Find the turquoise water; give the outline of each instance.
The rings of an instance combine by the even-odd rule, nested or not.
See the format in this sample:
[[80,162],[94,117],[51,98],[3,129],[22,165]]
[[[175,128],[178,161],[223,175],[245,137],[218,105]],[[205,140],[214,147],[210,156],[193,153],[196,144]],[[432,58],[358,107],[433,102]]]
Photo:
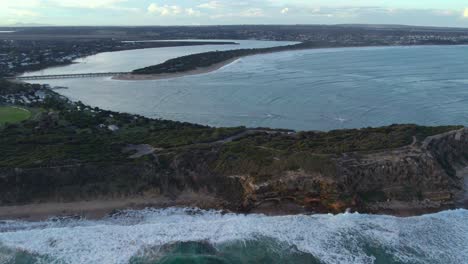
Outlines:
[[[53,85],[71,87],[58,92],[91,105],[113,110],[140,114],[152,117],[192,122],[216,126],[238,126],[287,128],[301,130],[328,130],[340,128],[355,128],[387,125],[395,123],[414,123],[425,125],[468,124],[468,112],[466,107],[468,100],[468,46],[426,46],[422,47],[392,47],[324,49],[277,53],[243,58],[228,66],[213,73],[159,81],[116,81],[105,78],[62,80],[48,81]],[[107,54],[103,65],[117,55]],[[152,64],[150,60],[141,59],[140,63]],[[151,52],[157,54],[157,49]],[[92,65],[99,64],[97,60]],[[144,51],[131,51],[137,53]],[[60,72],[61,68],[54,70]]]
[[435,214],[406,218],[362,214],[275,216],[224,214],[219,212],[190,209],[172,209],[127,211],[118,215],[97,221],[85,220],[54,220],[30,223],[15,221],[0,222],[0,263],[130,263],[134,264],[161,263],[295,263],[401,263],[424,264],[428,263],[459,264],[466,263],[468,256],[468,210],[447,211]]
[[[326,49],[278,53],[244,58],[213,73],[167,80],[130,82],[102,78],[48,81],[53,85],[68,86],[69,90],[57,90],[72,99],[111,110],[142,114],[148,116],[220,126],[234,126],[238,125],[326,130],[337,128],[376,126],[398,123],[415,123],[428,125],[457,124],[468,125],[468,113],[466,106],[468,99],[468,46],[448,47],[432,46],[428,47],[403,47]],[[468,263],[468,210],[459,210],[408,218],[359,214],[278,216],[222,214],[218,212],[187,209],[129,211],[98,221],[69,219],[30,223],[18,221],[0,221],[0,263],[124,263],[140,264],[179,263],[298,263],[356,263],[461,264]],[[155,64],[153,56],[173,56],[183,51],[176,49],[171,54],[161,55],[158,50],[133,51],[129,53],[109,53],[86,59],[85,63],[47,70],[45,74],[60,73],[85,72],[89,69],[100,69],[104,71],[119,71],[131,66]]]

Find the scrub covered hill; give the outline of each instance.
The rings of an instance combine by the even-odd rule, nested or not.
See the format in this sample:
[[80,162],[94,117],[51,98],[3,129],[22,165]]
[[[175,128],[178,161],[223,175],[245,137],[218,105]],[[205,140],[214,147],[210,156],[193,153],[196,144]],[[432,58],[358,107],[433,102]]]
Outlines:
[[[271,155],[278,151],[283,153],[308,152],[319,154],[335,154],[358,151],[369,151],[383,149],[396,148],[411,144],[414,136],[423,139],[428,136],[461,128],[459,126],[427,127],[412,125],[394,125],[389,127],[341,130],[326,132],[294,132],[278,130],[257,129],[248,134],[246,127],[217,128],[181,122],[147,118],[142,116],[104,110],[87,106],[80,102],[73,102],[47,89],[48,97],[42,102],[28,106],[40,110],[35,120],[27,120],[30,114],[19,106],[5,106],[0,109],[7,113],[13,113],[18,123],[5,125],[0,131],[0,145],[3,151],[0,155],[0,166],[43,166],[81,162],[116,161],[126,161],[128,156],[121,151],[128,144],[147,144],[159,149],[176,151],[183,147],[191,148],[206,144],[220,142],[227,138],[245,133],[245,136],[235,140],[229,140],[223,144],[223,152],[232,153],[251,160],[266,154]],[[28,93],[28,89],[37,89],[37,86],[27,86],[16,84],[6,88],[11,90]]]
[[458,165],[468,156],[464,134],[443,137],[424,147],[423,141],[429,136],[438,135],[451,131],[461,131],[461,126],[426,127],[414,125],[394,125],[385,127],[341,130],[326,132],[298,132],[281,130],[236,128],[215,128],[193,124],[163,120],[93,108],[78,102],[72,102],[44,87],[21,84],[11,84],[7,88],[19,97],[40,90],[47,95],[44,100],[16,106],[34,109],[38,114],[33,118],[0,127],[0,205],[9,205],[64,201],[70,202],[102,198],[151,197],[165,197],[182,205],[250,212],[257,210],[273,210],[278,213],[311,211],[320,212],[340,212],[347,208],[373,211],[371,205],[393,199],[408,203],[425,200],[439,204],[437,208],[454,203],[454,196],[460,183],[456,178]]

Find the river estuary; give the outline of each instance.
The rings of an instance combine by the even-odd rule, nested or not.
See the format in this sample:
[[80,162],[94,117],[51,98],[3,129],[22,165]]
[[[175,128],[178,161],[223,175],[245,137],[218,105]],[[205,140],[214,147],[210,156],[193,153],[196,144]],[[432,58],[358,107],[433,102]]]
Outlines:
[[[139,114],[151,117],[192,122],[216,126],[260,126],[308,130],[325,130],[387,125],[394,123],[414,123],[426,125],[455,124],[468,125],[468,47],[427,46],[423,47],[381,47],[308,50],[255,56],[243,58],[217,71],[201,75],[154,81],[118,81],[105,78],[55,80],[45,81],[53,86],[65,86],[70,88],[56,91],[74,100],[81,100],[86,104],[112,110]],[[53,219],[43,222],[0,221],[0,263],[138,263],[142,264],[157,263],[293,263],[360,263],[462,264],[468,261],[468,210],[456,210],[408,218],[358,214],[275,216],[224,214],[220,212],[170,208],[161,210],[126,211],[100,220],[72,219]],[[209,46],[154,49],[105,53],[83,59],[72,65],[44,70],[28,75],[126,71],[163,62],[164,60],[194,52],[241,47],[263,47],[286,44],[278,42],[242,41],[240,46]]]
[[[468,101],[468,46],[425,46],[421,47],[379,47],[306,50],[245,57],[217,71],[205,74],[164,80],[142,81],[116,81],[107,77],[97,78],[36,81],[49,83],[53,86],[66,86],[70,89],[58,91],[74,100],[106,109],[144,115],[150,117],[192,122],[214,126],[237,126],[286,128],[300,130],[325,130],[389,125],[395,123],[413,123],[424,125],[468,124],[468,113],[465,106]],[[78,64],[50,69],[29,74],[66,74],[70,73],[127,71],[141,67],[159,63],[169,58],[187,54],[186,47],[129,51],[101,54],[84,59]],[[278,41],[274,43],[249,41],[242,47],[261,47],[284,44]],[[221,49],[218,46],[196,47],[193,52]]]

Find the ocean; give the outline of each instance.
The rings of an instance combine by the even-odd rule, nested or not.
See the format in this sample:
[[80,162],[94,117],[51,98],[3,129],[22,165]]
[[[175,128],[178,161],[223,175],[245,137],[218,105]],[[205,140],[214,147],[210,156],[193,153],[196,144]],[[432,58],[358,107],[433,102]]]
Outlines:
[[[140,114],[150,117],[191,122],[215,126],[236,126],[285,128],[301,130],[326,130],[388,125],[394,123],[414,123],[422,125],[468,124],[466,105],[468,101],[468,46],[425,46],[421,47],[379,47],[306,50],[245,57],[212,73],[158,81],[117,81],[106,78],[47,80],[53,86],[65,86],[70,88],[56,91],[72,99],[110,110]],[[468,263],[468,210],[456,210],[405,218],[391,216],[358,214],[274,216],[229,214],[195,209],[170,208],[155,210],[125,211],[101,220],[70,219],[53,219],[42,222],[0,221],[0,263],[131,263],[135,264],[184,263],[299,263],[356,263],[461,264]],[[124,71],[160,63],[166,59],[220,47],[176,48],[105,53],[79,60],[77,64],[44,70],[41,74]],[[257,47],[286,44],[252,41],[241,47]]]
[[[165,80],[141,81],[119,81],[106,78],[75,79],[35,81],[39,83],[49,83],[53,86],[66,86],[70,89],[57,91],[74,100],[79,100],[87,104],[110,110],[144,115],[149,117],[190,122],[214,126],[238,126],[283,128],[299,130],[326,130],[390,125],[396,123],[413,123],[421,125],[468,125],[468,113],[465,106],[468,101],[468,46],[420,46],[416,47],[378,47],[323,49],[283,52],[242,58],[231,64],[211,73]],[[187,47],[176,47],[165,53],[157,49],[107,53],[84,59],[82,63],[45,70],[45,74],[73,73],[87,71],[118,71],[134,69],[138,66],[146,66],[162,62],[164,58],[187,53]],[[258,43],[254,42],[245,43],[244,47],[266,46],[265,42]],[[269,45],[281,45],[280,41]],[[216,47],[204,47],[204,49],[216,49]]]
[[404,218],[390,216],[357,214],[359,213],[281,216],[225,214],[221,212],[195,209],[170,208],[168,209],[149,209],[137,211],[125,211],[101,220],[69,219],[53,219],[42,222],[0,221],[0,263],[68,263],[72,264],[93,263],[173,264],[178,263],[279,263],[301,264],[306,263],[367,263],[457,264],[468,263],[468,210],[447,211],[435,214]]

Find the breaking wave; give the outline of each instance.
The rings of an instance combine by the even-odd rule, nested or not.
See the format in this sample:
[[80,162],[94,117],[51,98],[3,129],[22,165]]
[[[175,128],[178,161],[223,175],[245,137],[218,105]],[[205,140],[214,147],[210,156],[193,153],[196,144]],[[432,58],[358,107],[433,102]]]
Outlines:
[[468,258],[468,210],[447,211],[435,214],[406,218],[359,214],[276,216],[225,214],[215,211],[206,211],[195,209],[170,208],[170,209],[150,209],[135,211],[125,211],[102,220],[70,219],[53,219],[43,222],[34,222],[10,221],[0,222],[0,263],[130,263],[134,264],[159,263],[413,263],[465,263]]

